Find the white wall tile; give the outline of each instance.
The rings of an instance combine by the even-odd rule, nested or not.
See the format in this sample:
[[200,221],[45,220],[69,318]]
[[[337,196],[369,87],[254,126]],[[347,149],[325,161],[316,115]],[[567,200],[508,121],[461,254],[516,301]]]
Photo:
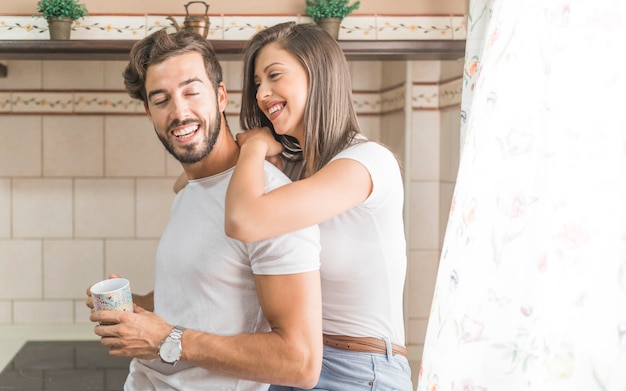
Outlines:
[[103,151],[104,147],[103,132],[103,118],[99,116],[45,116],[43,120],[43,170],[44,176],[103,176]]
[[440,142],[441,148],[441,167],[440,171],[442,181],[455,182],[458,172],[460,157],[460,133],[459,131],[461,123],[460,116],[460,106],[440,110],[441,136]]
[[14,179],[12,187],[13,227],[13,237],[18,238],[64,237],[71,237],[73,227],[72,198],[72,180],[68,179]]
[[74,89],[80,90],[87,89],[104,89],[104,62],[100,61],[43,61],[43,89],[64,89],[62,90]]
[[14,240],[12,241],[0,240],[0,277],[0,299],[38,299],[42,298],[42,288],[41,284],[43,272],[42,261],[42,243],[38,240]]
[[12,323],[12,301],[0,301],[0,324],[7,324]]
[[442,70],[441,61],[411,61],[411,81],[421,83],[435,83],[442,79]]
[[405,149],[406,143],[406,119],[405,110],[397,111],[383,115],[381,119],[381,133],[380,138],[381,142],[391,149],[402,164],[402,170],[405,171],[407,169],[405,161],[406,153]]
[[135,231],[134,216],[134,179],[76,179],[75,184],[75,197],[74,201],[75,221],[75,238],[94,238],[107,237],[112,238],[133,237]]
[[382,83],[381,88],[384,90],[402,85],[407,81],[407,61],[383,61],[382,63],[383,67],[382,72]]
[[[227,105],[225,109],[226,115],[236,117],[238,122],[239,114],[241,110],[241,96],[242,96],[241,92],[228,92],[228,98]],[[238,125],[231,123],[229,120],[229,125]]]
[[161,176],[165,173],[164,149],[151,124],[145,115],[135,116],[105,116],[105,175],[129,177],[134,176]]
[[410,183],[410,199],[408,200],[410,227],[408,238],[409,249],[427,249],[429,250],[438,249],[440,240],[439,235],[439,217],[440,204],[439,185],[438,181],[415,181]]
[[135,205],[137,227],[136,230],[136,236],[142,238],[159,238],[168,222],[170,209],[175,196],[175,194],[172,188],[174,182],[170,179],[137,179],[136,188],[136,207]]
[[122,74],[125,68],[129,61],[104,61],[103,77],[104,83],[103,88],[109,90],[113,90],[124,91],[124,83]]
[[[427,319],[430,313],[435,284],[437,276],[440,254],[439,250],[429,251],[414,250],[409,252],[408,273],[407,272],[409,289],[408,296],[411,304],[409,308],[408,315],[410,319]],[[421,343],[424,341],[415,341]]]
[[[7,71],[7,78],[0,78],[0,90],[13,89],[42,89],[42,61],[28,60],[12,60],[6,61]],[[3,39],[7,39],[3,35]]]
[[91,314],[91,309],[86,306],[86,297],[87,297],[85,293],[85,298],[81,299],[74,300],[74,316],[73,323],[82,323],[95,324],[89,320],[90,312]]
[[6,238],[10,237],[11,233],[11,221],[12,217],[11,206],[11,179],[0,179],[0,238]]
[[378,115],[359,115],[358,120],[361,130],[366,137],[372,140],[381,141],[381,117]]
[[42,172],[41,141],[41,131],[42,121],[40,116],[21,116],[9,115],[7,116],[0,116],[0,176],[40,176]]
[[414,110],[411,116],[412,125],[411,140],[411,180],[426,180],[435,181],[439,180],[440,174],[440,168],[441,148],[440,141],[441,137],[440,122],[440,112],[433,110]]
[[220,61],[223,69],[223,80],[226,86],[229,95],[234,92],[241,92],[242,88],[243,78],[243,61]]
[[422,319],[411,319],[408,321],[407,334],[407,342],[410,344],[419,345],[423,345],[425,341],[425,337],[428,323],[428,318]]
[[354,91],[380,91],[383,72],[383,65],[381,61],[353,61],[350,63],[351,73],[351,77],[352,87]]
[[132,292],[139,294],[146,294],[154,290],[154,282],[155,258],[158,241],[157,239],[147,240],[107,240],[105,244],[105,278],[112,274],[117,274],[125,278],[129,279]]
[[[230,114],[226,113],[226,119],[231,132],[234,135],[242,131],[240,126],[239,119],[239,113],[234,114]],[[231,99],[229,95],[229,100]]]
[[457,60],[449,60],[440,62],[440,80],[445,82],[446,81],[454,79],[462,79],[463,73],[464,61],[462,58]]
[[14,303],[14,323],[21,324],[57,324],[72,323],[74,319],[74,305],[73,301],[62,300],[26,301],[16,300]]
[[104,247],[102,240],[46,240],[43,245],[44,273],[43,282],[45,299],[77,299],[86,296],[85,292],[88,287],[101,279],[103,269]]
[[439,247],[442,248],[446,233],[447,227],[448,222],[451,209],[451,205],[454,193],[455,187],[455,182],[451,182],[449,183],[441,183],[440,188],[440,207],[439,211],[440,213],[439,236]]
[[173,186],[175,178],[177,178],[183,171],[181,164],[168,152],[164,150],[164,154],[166,162],[166,171],[165,175],[172,178],[171,185]]

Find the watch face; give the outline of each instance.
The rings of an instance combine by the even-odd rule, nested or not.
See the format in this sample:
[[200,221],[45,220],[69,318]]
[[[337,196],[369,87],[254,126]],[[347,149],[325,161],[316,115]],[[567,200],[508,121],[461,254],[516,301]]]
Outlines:
[[181,355],[181,350],[180,341],[166,340],[161,346],[159,352],[160,357],[165,361],[169,363],[175,362],[179,360]]

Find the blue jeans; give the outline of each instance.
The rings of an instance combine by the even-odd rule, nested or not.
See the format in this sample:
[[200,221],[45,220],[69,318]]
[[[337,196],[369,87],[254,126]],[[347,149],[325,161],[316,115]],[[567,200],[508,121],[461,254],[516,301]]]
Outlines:
[[[350,391],[354,390],[383,391],[414,391],[411,381],[411,373],[407,358],[398,354],[391,356],[383,354],[358,352],[342,350],[324,346],[322,369],[318,384],[311,390],[328,391]],[[303,390],[299,388],[271,385],[269,391],[290,391]]]

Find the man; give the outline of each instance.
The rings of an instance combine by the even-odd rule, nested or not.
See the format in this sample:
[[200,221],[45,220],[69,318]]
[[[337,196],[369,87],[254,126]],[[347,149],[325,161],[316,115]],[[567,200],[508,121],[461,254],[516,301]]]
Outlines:
[[[171,210],[170,219],[159,244],[156,257],[156,278],[152,304],[150,295],[136,301],[149,308],[154,305],[154,313],[137,306],[134,313],[110,311],[91,312],[90,320],[114,325],[96,325],[95,331],[112,356],[134,356],[124,390],[267,390],[268,383],[310,388],[315,385],[321,369],[322,343],[319,268],[319,233],[316,226],[249,245],[229,238],[223,233],[225,192],[240,150],[229,130],[223,113],[227,102],[227,93],[222,79],[221,68],[209,43],[199,35],[184,31],[168,35],[163,29],[139,41],[132,49],[130,62],[124,73],[126,89],[132,97],[142,100],[148,117],[165,148],[180,161],[190,181],[177,195]],[[267,190],[286,184],[289,179],[269,163],[264,168]]]

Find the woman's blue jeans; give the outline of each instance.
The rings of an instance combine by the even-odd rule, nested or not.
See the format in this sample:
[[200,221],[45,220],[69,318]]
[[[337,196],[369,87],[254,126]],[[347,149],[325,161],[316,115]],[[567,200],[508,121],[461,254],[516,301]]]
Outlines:
[[[414,391],[411,381],[411,373],[407,358],[398,354],[391,356],[384,354],[358,352],[342,350],[324,346],[322,369],[318,384],[311,390],[340,391],[364,390],[373,391]],[[271,385],[269,391],[290,391],[303,390],[299,388]]]

